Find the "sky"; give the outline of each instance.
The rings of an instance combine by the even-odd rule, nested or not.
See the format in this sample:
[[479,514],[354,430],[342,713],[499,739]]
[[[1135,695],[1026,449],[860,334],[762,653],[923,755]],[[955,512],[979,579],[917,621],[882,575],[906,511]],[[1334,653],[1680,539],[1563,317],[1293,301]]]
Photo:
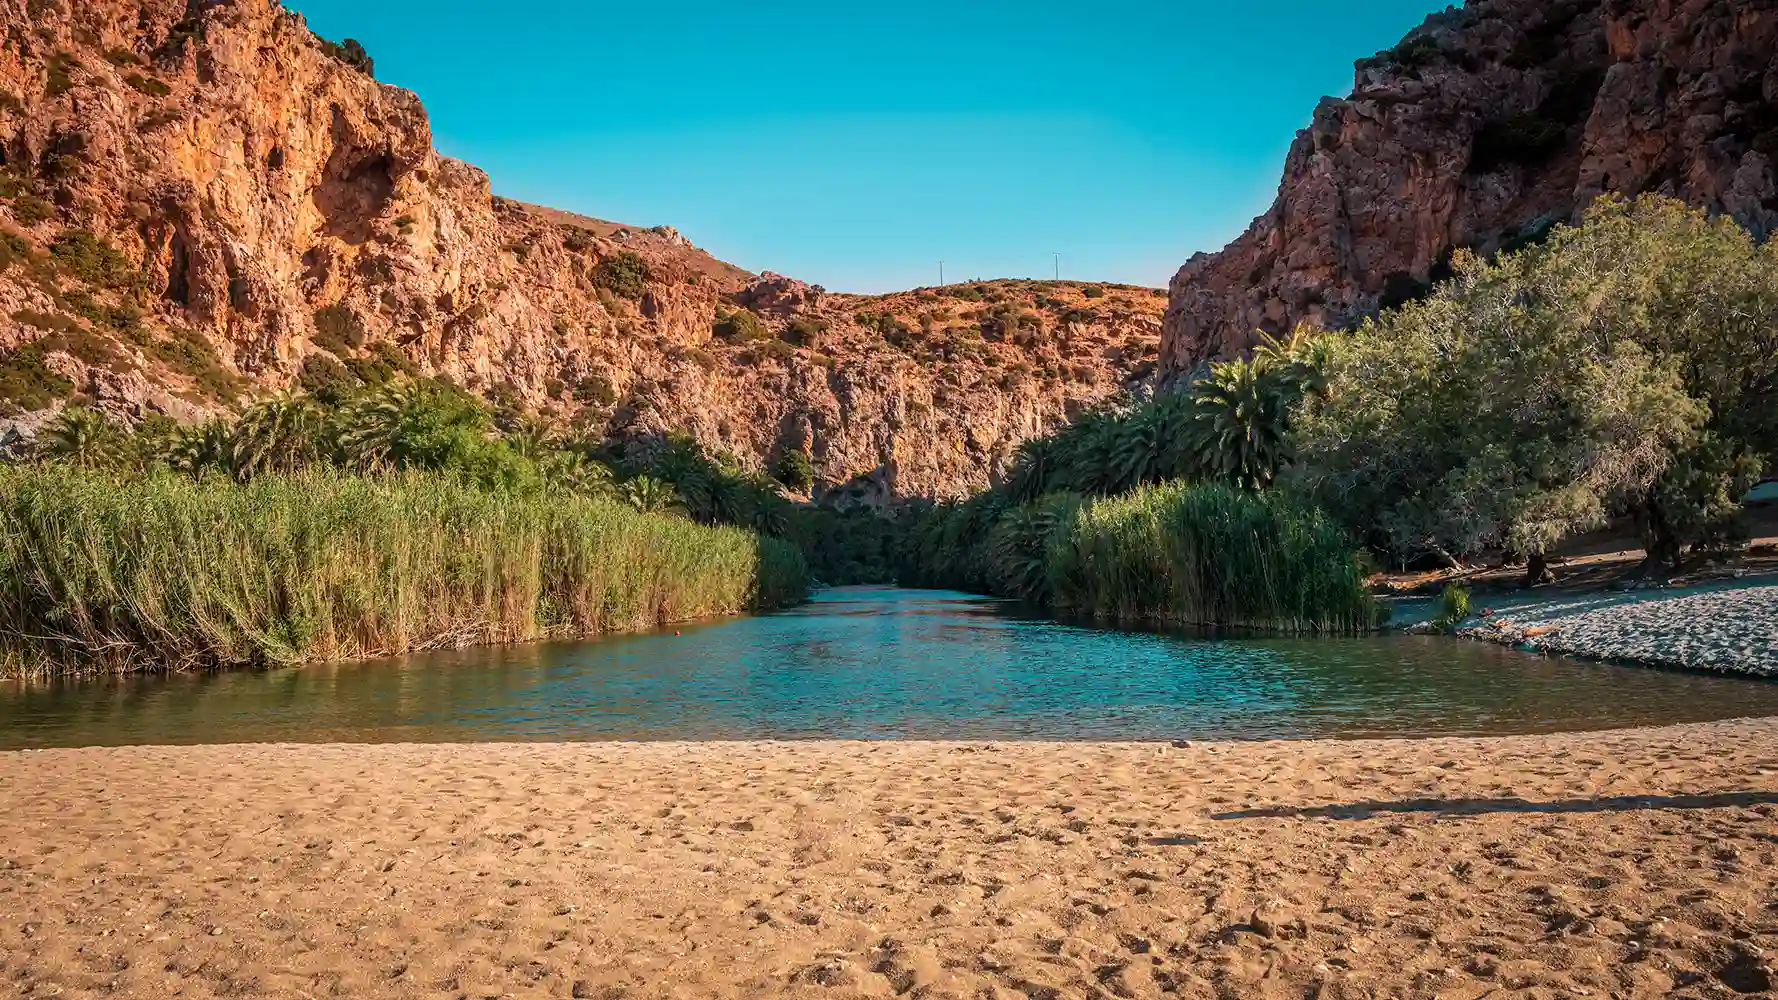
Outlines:
[[323,37],[359,39],[375,60],[378,79],[416,91],[430,111],[436,147],[487,170],[499,195],[640,226],[671,225],[716,256],[754,271],[775,270],[840,291],[879,292],[936,284],[942,259],[945,279],[1053,276],[1058,252],[1062,277],[1162,286],[1195,251],[1220,249],[1272,202],[1287,148],[1321,96],[1349,93],[1354,60],[1388,47],[1442,4],[1424,0],[1078,0],[1074,2],[791,0],[746,5],[728,0],[529,0],[525,4],[434,0],[286,0]]

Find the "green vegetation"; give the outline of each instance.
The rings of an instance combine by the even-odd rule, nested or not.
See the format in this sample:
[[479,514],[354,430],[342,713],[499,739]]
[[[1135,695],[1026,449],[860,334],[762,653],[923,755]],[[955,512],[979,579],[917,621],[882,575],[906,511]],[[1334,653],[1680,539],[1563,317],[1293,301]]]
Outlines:
[[649,275],[647,263],[641,256],[631,251],[623,251],[600,260],[593,273],[593,281],[596,286],[618,296],[633,300],[640,299],[644,292]]
[[1668,199],[1600,200],[1579,227],[1558,227],[1544,242],[1490,262],[1459,254],[1456,278],[1330,345],[1321,388],[1295,414],[1296,465],[1290,479],[1378,550],[1402,564],[1430,557],[1453,564],[1495,547],[1526,559],[1531,583],[1545,578],[1547,549],[1576,533],[1602,526],[1614,515],[1633,515],[1646,531],[1650,572],[1673,568],[1686,544],[1701,552],[1724,538],[1739,498],[1778,452],[1778,248],[1758,245],[1727,218],[1711,219]]
[[24,193],[16,197],[12,203],[12,211],[15,218],[21,225],[34,226],[55,217],[56,211],[55,206],[50,202],[34,194]]
[[134,269],[129,258],[106,241],[87,229],[69,229],[60,234],[50,245],[49,254],[54,263],[73,277],[90,284],[105,288],[122,287],[130,282]]
[[147,96],[158,98],[168,96],[171,92],[171,87],[160,79],[138,73],[130,73],[125,78],[125,82],[133,89]]
[[347,38],[338,44],[319,36],[314,37],[324,53],[340,62],[369,76],[374,77],[374,61],[358,40]]
[[76,58],[66,51],[56,51],[49,56],[46,62],[47,75],[45,92],[48,97],[56,97],[65,94],[73,88],[73,71],[80,68],[80,64]]
[[771,333],[761,318],[750,310],[742,308],[729,312],[719,314],[713,328],[715,335],[727,342],[739,344],[763,341],[771,338]]
[[780,483],[792,489],[803,491],[807,490],[814,484],[814,472],[809,455],[799,448],[785,449],[773,465],[772,476]]
[[20,412],[42,410],[58,400],[66,398],[74,392],[73,383],[49,367],[45,360],[44,349],[34,342],[0,354],[0,416],[9,416]]
[[245,484],[166,473],[121,477],[64,464],[0,467],[0,655],[4,674],[244,666],[357,658],[441,647],[590,635],[781,604],[801,598],[804,569],[793,548],[734,529],[704,527],[669,517],[640,513],[611,500],[541,491],[491,491],[437,472],[371,478],[326,471],[262,475]]
[[1433,629],[1447,633],[1454,632],[1470,614],[1470,595],[1468,589],[1457,583],[1446,584],[1439,601],[1439,612],[1432,622]]
[[1198,626],[1252,628],[1289,632],[1366,630],[1376,626],[1379,612],[1365,591],[1364,578],[1348,535],[1328,518],[1276,494],[1246,492],[1225,485],[1172,483],[1093,500],[1057,493],[1012,508],[992,493],[931,510],[912,526],[907,544],[905,581],[1008,595],[1068,613],[1121,622],[1155,621]]

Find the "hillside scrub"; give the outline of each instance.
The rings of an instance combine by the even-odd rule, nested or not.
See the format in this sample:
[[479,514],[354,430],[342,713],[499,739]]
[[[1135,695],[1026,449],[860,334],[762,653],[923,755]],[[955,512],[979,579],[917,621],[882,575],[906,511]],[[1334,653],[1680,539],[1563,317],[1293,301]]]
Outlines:
[[579,637],[782,605],[802,598],[806,569],[793,546],[733,528],[713,528],[633,510],[613,500],[557,492],[488,490],[458,477],[424,471],[372,477],[322,469],[261,475],[243,485],[217,476],[190,477],[166,471],[125,477],[55,462],[0,470],[0,674],[22,676],[80,672],[263,666],[393,655],[434,648]]

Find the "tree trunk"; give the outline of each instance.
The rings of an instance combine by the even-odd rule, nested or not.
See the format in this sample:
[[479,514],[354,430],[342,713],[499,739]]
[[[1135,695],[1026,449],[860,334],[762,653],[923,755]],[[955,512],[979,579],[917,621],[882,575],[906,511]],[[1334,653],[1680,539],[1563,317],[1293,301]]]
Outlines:
[[1527,555],[1526,574],[1524,584],[1527,588],[1535,587],[1544,584],[1554,582],[1555,576],[1548,566],[1546,555],[1541,552],[1534,552]]

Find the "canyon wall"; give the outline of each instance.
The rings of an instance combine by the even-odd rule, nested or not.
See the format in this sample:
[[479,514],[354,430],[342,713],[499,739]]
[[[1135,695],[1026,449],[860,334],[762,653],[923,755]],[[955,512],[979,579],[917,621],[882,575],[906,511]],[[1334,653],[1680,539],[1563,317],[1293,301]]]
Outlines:
[[1353,91],[1346,99],[1324,99],[1289,151],[1275,204],[1222,252],[1196,255],[1173,278],[1163,332],[1162,375],[1177,380],[1209,359],[1237,354],[1254,344],[1258,332],[1281,333],[1303,320],[1340,327],[1418,294],[1440,275],[1455,247],[1490,252],[1536,239],[1605,192],[1660,192],[1735,218],[1763,238],[1778,227],[1778,5],[1765,0],[1481,0],[1431,17],[1393,49],[1358,63]]
[[[0,0],[0,225],[0,402],[20,424],[76,397],[130,419],[154,411],[194,420],[261,392],[400,369],[447,377],[511,409],[541,413],[565,426],[642,441],[675,431],[760,466],[788,447],[809,450],[822,489],[873,476],[899,494],[956,495],[984,485],[1022,440],[1142,384],[1156,369],[1162,299],[1158,290],[1046,282],[996,282],[875,297],[841,295],[722,263],[667,227],[631,227],[496,198],[483,171],[435,152],[426,111],[415,94],[376,81],[356,54],[320,38],[274,0]],[[763,325],[723,322],[743,304]]]

